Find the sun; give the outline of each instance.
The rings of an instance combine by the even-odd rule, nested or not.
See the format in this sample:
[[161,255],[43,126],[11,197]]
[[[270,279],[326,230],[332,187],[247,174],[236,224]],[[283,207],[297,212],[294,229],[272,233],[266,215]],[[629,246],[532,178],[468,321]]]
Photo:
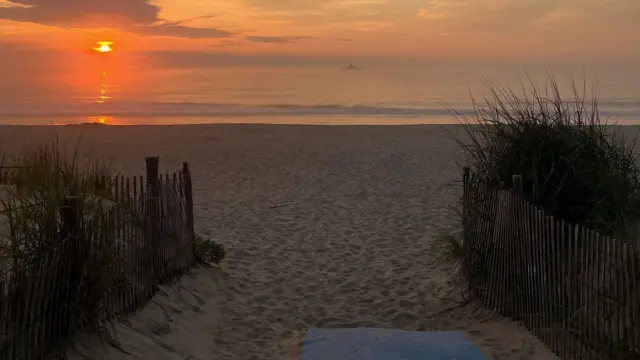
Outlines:
[[113,45],[113,42],[109,41],[100,41],[95,44],[97,45],[93,50],[100,53],[109,53],[113,51],[113,49],[111,45]]

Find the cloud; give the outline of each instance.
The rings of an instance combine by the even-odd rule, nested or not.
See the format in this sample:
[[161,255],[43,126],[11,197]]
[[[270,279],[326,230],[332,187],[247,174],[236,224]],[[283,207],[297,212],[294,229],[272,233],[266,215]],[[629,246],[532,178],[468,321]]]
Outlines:
[[621,22],[637,24],[637,18],[640,14],[640,1],[634,0],[419,0],[397,0],[409,2],[418,6],[413,15],[427,23],[442,26],[447,30],[458,31],[462,33],[488,33],[504,35],[511,35],[515,32],[528,32],[534,30],[541,30],[548,31],[550,25],[558,25],[555,30],[570,31],[583,27],[582,31],[594,29],[603,33],[604,23],[619,27]]
[[5,8],[14,7],[26,7],[26,6],[14,3],[8,0],[0,0],[0,7],[7,7]]
[[433,19],[442,19],[449,18],[453,16],[457,13],[459,14],[462,7],[463,8],[469,4],[464,0],[451,0],[447,1],[443,0],[427,0],[416,14],[423,19],[435,20]]
[[165,22],[148,26],[135,25],[132,27],[136,33],[147,35],[160,36],[171,36],[189,38],[224,38],[234,35],[230,32],[215,28],[196,28],[182,25],[192,20],[212,18],[214,16],[201,16],[174,22]]
[[293,11],[306,10],[320,8],[333,4],[340,3],[340,0],[318,0],[314,1],[304,0],[281,0],[277,1],[269,0],[247,0],[247,3],[251,5],[259,8],[270,9],[276,9],[288,11]]
[[28,22],[67,28],[119,28],[123,30],[147,35],[180,37],[187,38],[217,38],[231,36],[229,32],[215,28],[198,28],[184,25],[185,22],[191,19],[175,22],[165,22],[160,17],[160,7],[149,0],[111,0],[107,1],[93,0],[5,0],[3,5],[0,9],[0,19],[22,22]]
[[[357,19],[368,18],[372,16],[391,11],[404,7],[404,0],[317,0],[313,1],[305,0],[241,0],[254,11],[264,14],[269,14],[273,16],[286,18],[295,22],[306,25],[319,23],[324,24],[329,24],[339,22],[349,22]],[[395,1],[401,2],[400,6],[395,6]],[[424,1],[422,0],[409,0],[412,1]]]
[[472,29],[473,33],[515,31],[528,29],[536,25],[549,14],[554,12],[568,0],[522,0],[514,1],[492,0],[427,0],[416,13],[419,18],[431,22],[436,21],[448,30],[468,32]]
[[251,42],[268,43],[296,43],[300,40],[305,39],[309,39],[312,37],[304,36],[246,36],[246,39]]
[[445,14],[437,11],[425,9],[420,9],[417,14],[420,17],[424,19],[443,19],[448,17],[449,16]]
[[22,22],[29,22],[60,26],[79,24],[86,26],[100,26],[94,21],[100,18],[110,21],[118,20],[128,24],[151,24],[159,20],[160,8],[146,0],[81,1],[73,0],[12,0],[11,2],[14,6],[0,8],[0,18]]

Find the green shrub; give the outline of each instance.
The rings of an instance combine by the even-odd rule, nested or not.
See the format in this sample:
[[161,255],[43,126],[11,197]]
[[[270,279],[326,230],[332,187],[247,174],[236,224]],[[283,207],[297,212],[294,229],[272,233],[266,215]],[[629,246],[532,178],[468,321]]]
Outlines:
[[218,264],[224,259],[226,255],[226,251],[222,245],[208,239],[204,239],[201,235],[196,235],[195,246],[196,257],[199,263],[204,264]]
[[605,235],[624,237],[633,224],[640,219],[640,172],[634,152],[635,141],[629,141],[619,132],[619,128],[604,121],[599,116],[597,100],[587,103],[573,86],[573,99],[569,101],[563,99],[554,78],[550,76],[550,85],[542,91],[533,86],[519,95],[512,91],[489,86],[490,96],[486,97],[484,103],[474,102],[475,116],[470,118],[459,112],[455,112],[463,124],[470,142],[458,136],[457,140],[470,160],[473,171],[489,178],[507,189],[512,188],[512,174],[522,175],[525,199],[542,208],[547,213],[575,224],[582,224]]

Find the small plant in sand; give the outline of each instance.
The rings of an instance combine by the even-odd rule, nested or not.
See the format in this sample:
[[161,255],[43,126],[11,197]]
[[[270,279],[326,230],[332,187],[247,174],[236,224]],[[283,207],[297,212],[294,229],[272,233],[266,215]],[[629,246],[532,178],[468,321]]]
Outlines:
[[218,264],[224,259],[226,255],[226,251],[222,245],[215,242],[200,235],[196,235],[195,244],[195,249],[196,257],[199,263],[204,264]]
[[456,224],[451,232],[446,230],[438,232],[435,238],[435,250],[438,255],[436,259],[439,263],[452,266],[453,268],[448,273],[452,274],[451,279],[458,286],[464,279],[463,268],[462,266],[465,255],[463,237],[464,239],[463,227],[461,213],[459,206],[452,206],[452,217],[451,221]]
[[[11,165],[8,180],[15,186],[4,186],[0,202],[0,277],[7,280],[10,295],[17,303],[26,302],[33,291],[42,292],[42,286],[49,290],[43,293],[42,302],[49,302],[42,308],[55,309],[58,315],[56,324],[26,324],[30,326],[48,327],[58,326],[63,337],[69,340],[77,330],[86,330],[106,335],[108,313],[105,305],[123,283],[122,262],[113,250],[113,238],[107,235],[111,230],[105,222],[110,201],[96,193],[96,179],[109,179],[109,167],[90,160],[82,167],[78,152],[78,146],[69,154],[56,139],[48,143],[37,145],[15,156],[5,159],[2,163]],[[72,198],[80,218],[75,220],[79,226],[74,230],[66,227],[61,208],[69,205]],[[14,307],[12,311],[30,311],[21,307]],[[67,278],[60,278],[61,274],[69,274]]]

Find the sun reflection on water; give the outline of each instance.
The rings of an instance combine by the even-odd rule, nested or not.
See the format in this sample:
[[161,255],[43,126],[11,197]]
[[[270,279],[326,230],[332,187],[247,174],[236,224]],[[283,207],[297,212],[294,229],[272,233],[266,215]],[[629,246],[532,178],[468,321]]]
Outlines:
[[106,70],[105,70],[103,70],[100,78],[99,95],[98,99],[96,102],[100,104],[104,103],[111,98],[109,95],[108,73]]

